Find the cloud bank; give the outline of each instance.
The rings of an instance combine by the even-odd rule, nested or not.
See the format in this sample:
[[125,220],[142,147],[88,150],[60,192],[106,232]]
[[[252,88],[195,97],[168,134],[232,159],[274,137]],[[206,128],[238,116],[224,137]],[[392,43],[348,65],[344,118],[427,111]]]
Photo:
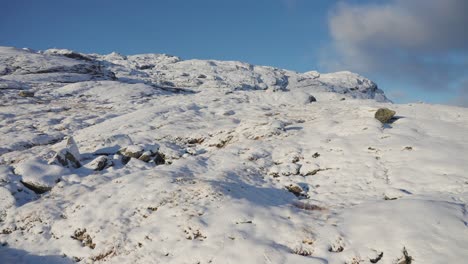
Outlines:
[[[445,90],[454,92],[455,87],[468,82],[468,0],[387,0],[363,4],[338,4],[329,17],[329,30],[332,41],[328,55],[332,54],[334,58],[327,56],[324,60],[324,66],[332,70],[348,69],[367,74],[379,75],[384,78],[402,81],[429,90]],[[466,92],[462,94],[461,89],[457,92],[466,96]]]

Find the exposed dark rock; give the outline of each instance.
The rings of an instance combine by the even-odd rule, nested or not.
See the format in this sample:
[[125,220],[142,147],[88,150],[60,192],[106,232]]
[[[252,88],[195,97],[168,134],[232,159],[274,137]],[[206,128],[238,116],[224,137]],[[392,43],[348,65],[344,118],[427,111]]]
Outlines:
[[302,193],[303,191],[301,187],[297,185],[292,185],[292,184],[288,186],[286,186],[286,188],[287,190],[292,193],[296,196],[302,196]]
[[314,102],[316,102],[317,101],[315,97],[311,95],[309,95],[308,100],[309,103]]
[[145,70],[154,68],[156,66],[152,64],[148,64],[150,65],[145,65],[137,66],[137,69],[141,70]]
[[377,258],[370,259],[371,264],[372,263],[376,263],[378,262],[382,259],[383,255],[383,252],[379,252],[381,253],[377,256],[375,257]]
[[34,97],[35,93],[31,91],[20,91],[18,94],[19,96],[24,97]]
[[411,264],[413,262],[413,258],[410,256],[409,255],[406,248],[404,247],[402,252],[403,254],[403,256],[399,259],[398,259],[396,263],[399,264]]
[[69,58],[81,60],[88,61],[92,61],[92,59],[88,58],[88,57],[78,53],[74,52],[70,52],[70,53],[61,54],[64,56]]
[[156,153],[153,160],[156,165],[161,165],[166,163],[165,158],[164,154],[163,154],[159,152],[157,153]]

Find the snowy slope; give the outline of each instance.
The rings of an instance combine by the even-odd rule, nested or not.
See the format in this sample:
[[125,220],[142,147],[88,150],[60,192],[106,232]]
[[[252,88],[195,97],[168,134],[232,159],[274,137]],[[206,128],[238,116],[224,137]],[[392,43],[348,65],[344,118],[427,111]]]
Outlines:
[[[108,55],[82,54],[66,50],[33,51],[1,47],[0,56],[0,263],[270,263],[431,263],[464,263],[468,257],[468,155],[468,109],[447,106],[418,104],[392,105],[372,81],[350,72],[323,74],[312,72],[303,73],[237,62],[185,60],[173,56],[154,54],[125,56],[113,53]],[[389,107],[398,113],[393,123],[383,125],[373,117],[379,107]],[[19,96],[19,91],[35,91],[32,97]]]

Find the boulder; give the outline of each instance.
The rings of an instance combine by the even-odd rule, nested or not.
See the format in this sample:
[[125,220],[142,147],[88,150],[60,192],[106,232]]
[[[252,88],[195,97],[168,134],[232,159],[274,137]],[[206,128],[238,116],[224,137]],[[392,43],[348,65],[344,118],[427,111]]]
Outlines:
[[60,181],[60,177],[69,173],[67,169],[59,165],[51,164],[47,164],[47,162],[38,158],[34,158],[32,159],[26,160],[16,165],[14,170],[16,175],[21,175],[21,182],[24,186],[38,194],[46,192],[50,190]]
[[95,171],[100,171],[113,165],[113,162],[106,156],[100,156],[96,158],[89,163],[88,163],[86,167],[87,167],[94,170]]
[[396,112],[387,108],[381,108],[377,110],[375,114],[375,118],[384,124],[389,122],[394,116],[396,113]]
[[132,158],[136,158],[137,159],[145,152],[143,147],[138,145],[130,145],[119,150],[119,153],[126,157]]
[[65,167],[71,168],[77,168],[81,167],[80,158],[81,158],[79,150],[77,145],[72,136],[66,138],[65,146],[63,148],[56,152],[56,153],[50,161],[49,164],[59,164]]
[[292,185],[286,186],[286,189],[293,194],[298,197],[301,196],[302,196],[303,190],[300,186],[291,184]]

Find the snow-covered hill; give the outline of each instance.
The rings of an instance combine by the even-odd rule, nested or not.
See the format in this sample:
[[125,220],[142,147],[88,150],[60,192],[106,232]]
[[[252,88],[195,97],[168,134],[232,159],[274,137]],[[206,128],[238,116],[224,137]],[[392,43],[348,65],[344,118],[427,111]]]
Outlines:
[[[323,74],[316,72],[301,73],[239,62],[184,60],[173,56],[154,54],[125,56],[113,53],[108,55],[82,54],[67,50],[49,50],[41,52],[5,47],[0,47],[0,263],[235,263],[464,263],[468,256],[468,155],[468,109],[424,104],[392,105],[372,81],[351,72]],[[380,107],[389,107],[398,113],[390,123],[384,125],[373,117]]]

